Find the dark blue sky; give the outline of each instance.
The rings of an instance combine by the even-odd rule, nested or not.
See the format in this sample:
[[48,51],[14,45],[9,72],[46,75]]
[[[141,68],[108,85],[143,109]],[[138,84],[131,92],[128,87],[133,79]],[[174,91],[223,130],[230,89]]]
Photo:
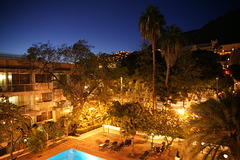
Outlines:
[[138,25],[140,13],[145,11],[146,5],[150,4],[159,7],[160,12],[164,15],[167,25],[175,24],[184,31],[194,30],[199,28],[206,24],[211,20],[223,15],[232,9],[236,9],[240,8],[240,0],[181,0],[0,0],[0,53],[22,54],[27,52],[27,49],[35,43],[40,42],[45,43],[49,41],[55,45],[60,45],[64,43],[71,45],[81,39],[86,40],[95,47],[92,51],[96,54],[100,52],[109,53],[121,51],[133,51],[138,50],[142,39],[138,30]]

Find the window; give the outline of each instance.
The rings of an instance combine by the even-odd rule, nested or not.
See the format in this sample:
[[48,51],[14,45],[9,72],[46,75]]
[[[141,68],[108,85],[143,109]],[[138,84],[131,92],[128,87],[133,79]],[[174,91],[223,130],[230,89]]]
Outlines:
[[42,93],[42,101],[45,102],[52,101],[52,92],[48,92],[50,93]]
[[35,74],[35,82],[38,83],[47,83],[51,82],[51,75],[49,74]]
[[67,81],[67,76],[65,75],[60,75],[60,80],[64,85]]
[[15,84],[30,84],[30,74],[12,74],[12,83]]
[[53,118],[52,111],[48,111],[50,112],[44,112],[40,115],[37,116],[37,122],[42,122],[40,121],[48,120]]

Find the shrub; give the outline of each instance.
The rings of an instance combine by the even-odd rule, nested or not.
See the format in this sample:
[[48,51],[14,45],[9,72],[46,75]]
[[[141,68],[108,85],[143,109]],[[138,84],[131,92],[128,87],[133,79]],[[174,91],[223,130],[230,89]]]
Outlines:
[[31,152],[35,153],[43,151],[47,148],[47,137],[45,133],[36,129],[33,128],[31,133],[29,137],[29,148]]
[[93,125],[85,127],[86,128],[80,128],[76,129],[76,131],[78,134],[82,134],[90,131],[100,127],[102,126],[102,123],[98,123],[98,124]]

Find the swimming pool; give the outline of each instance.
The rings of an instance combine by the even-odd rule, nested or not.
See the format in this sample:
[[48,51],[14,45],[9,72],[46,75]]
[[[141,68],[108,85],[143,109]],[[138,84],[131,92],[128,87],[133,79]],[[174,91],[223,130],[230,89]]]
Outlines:
[[102,159],[89,154],[82,152],[79,151],[71,148],[56,155],[45,160],[104,160]]

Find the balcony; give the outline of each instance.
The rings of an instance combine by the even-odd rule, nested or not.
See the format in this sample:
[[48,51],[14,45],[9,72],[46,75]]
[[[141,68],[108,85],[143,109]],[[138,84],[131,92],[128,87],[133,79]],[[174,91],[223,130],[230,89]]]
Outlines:
[[0,92],[22,92],[33,91],[33,85],[31,84],[23,84],[19,85],[10,85],[0,86]]

